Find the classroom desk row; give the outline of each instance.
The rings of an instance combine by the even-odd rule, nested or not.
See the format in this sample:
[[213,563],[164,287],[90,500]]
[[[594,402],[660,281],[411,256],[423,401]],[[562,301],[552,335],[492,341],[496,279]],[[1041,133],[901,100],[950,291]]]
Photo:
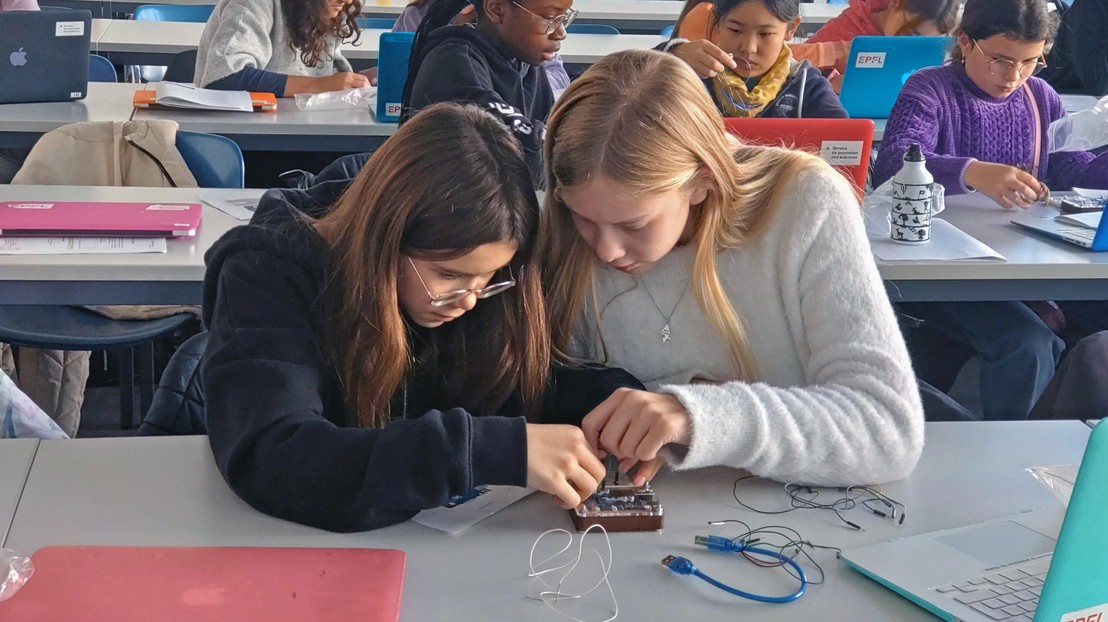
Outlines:
[[[611,25],[622,30],[659,32],[665,26],[674,24],[685,2],[677,0],[576,0],[572,6],[581,12],[578,19],[581,23],[601,23]],[[55,0],[56,4],[93,11],[94,17],[112,17],[114,13],[125,12],[129,13],[141,4],[215,5],[216,0],[157,0],[151,3],[139,0],[118,2],[109,0]],[[845,4],[806,4],[800,6],[802,23],[811,26],[820,26],[836,16],[845,8]],[[383,17],[397,17],[411,0],[368,0],[363,3],[362,14],[366,16]]]
[[[572,529],[569,518],[544,495],[532,495],[453,537],[409,521],[366,533],[338,534],[294,524],[259,513],[233,494],[218,472],[205,436],[41,441],[32,460],[33,442],[0,441],[0,461],[20,467],[0,480],[1,485],[23,489],[16,507],[0,507],[0,524],[12,524],[2,545],[26,556],[45,545],[240,546],[393,548],[408,554],[400,620],[561,620],[540,602],[523,598],[537,593],[536,583],[526,577],[528,553],[535,538],[547,528]],[[785,524],[816,544],[849,548],[942,529],[954,528],[1031,509],[1056,508],[1060,519],[1064,510],[1058,500],[1026,471],[1027,467],[1079,463],[1091,430],[1080,421],[927,423],[927,440],[919,466],[908,479],[883,486],[883,492],[906,506],[903,526],[856,509],[844,513],[866,531],[849,530],[829,511],[801,511],[766,517],[741,508],[732,497],[732,484],[743,472],[720,467],[674,474],[665,469],[653,482],[666,516],[661,532],[611,534],[613,561],[610,581],[618,600],[621,620],[776,620],[781,619],[838,621],[933,620],[927,612],[839,563],[830,550],[812,553],[826,573],[825,584],[810,586],[806,595],[786,608],[737,599],[694,579],[673,574],[658,563],[666,554],[685,555],[711,576],[757,593],[788,593],[796,584],[779,570],[759,570],[737,557],[693,547],[693,535],[739,535],[737,525],[708,527],[709,520],[740,519],[755,527]],[[759,479],[741,488],[744,502],[755,507],[781,510],[789,505],[780,484]],[[612,614],[604,588],[582,602],[562,601],[562,611],[582,619],[601,620]],[[588,552],[581,572],[595,575],[597,559]],[[590,543],[603,550],[602,537]]]
[[[893,301],[960,300],[1108,300],[1108,253],[1095,253],[1029,233],[1009,223],[1012,214],[979,195],[950,197],[942,217],[1004,255],[1007,262],[914,261],[877,263]],[[207,205],[197,237],[170,240],[166,254],[54,255],[0,255],[0,299],[18,304],[200,304],[204,272],[203,253],[237,221]],[[0,200],[59,200],[197,202],[195,189],[46,186],[0,186]]]

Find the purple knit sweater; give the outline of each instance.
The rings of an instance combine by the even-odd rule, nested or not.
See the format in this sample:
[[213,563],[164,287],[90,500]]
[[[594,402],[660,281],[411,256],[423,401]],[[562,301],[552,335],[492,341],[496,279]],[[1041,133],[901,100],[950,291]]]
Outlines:
[[[959,63],[922,69],[908,79],[889,117],[873,175],[873,183],[875,187],[892,177],[901,168],[903,156],[912,142],[919,142],[927,160],[927,167],[937,182],[944,185],[948,194],[959,194],[973,191],[964,184],[965,169],[973,160],[1022,166],[1030,170],[1034,162],[1034,113],[1026,93],[1022,88],[1005,99],[994,98],[977,87],[967,75]],[[1053,121],[1065,115],[1063,103],[1055,91],[1043,80],[1033,77],[1028,82],[1039,108],[1042,141],[1038,176],[1053,190],[1068,190],[1075,186],[1102,189],[1108,188],[1108,153],[1097,157],[1087,152],[1060,152],[1049,154],[1047,127]]]

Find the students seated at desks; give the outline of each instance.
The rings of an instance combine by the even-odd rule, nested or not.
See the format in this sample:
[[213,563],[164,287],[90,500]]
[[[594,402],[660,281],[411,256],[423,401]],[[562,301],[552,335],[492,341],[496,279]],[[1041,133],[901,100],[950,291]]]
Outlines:
[[[415,32],[432,5],[439,0],[413,0],[401,13],[393,27],[393,32]],[[560,56],[556,53],[553,58],[543,63],[552,89],[556,90],[563,90],[568,87],[570,80]],[[475,22],[474,4],[467,4],[451,23],[455,24],[470,23]]]
[[521,142],[529,169],[537,186],[542,185],[541,146],[545,119],[553,105],[554,95],[543,63],[554,58],[566,36],[566,28],[578,13],[571,8],[571,0],[481,0],[473,5],[477,18],[475,24],[448,25],[469,0],[439,0],[434,3],[417,31],[403,98],[403,119],[433,103],[447,101],[474,103],[499,116]]
[[845,74],[850,47],[854,38],[860,36],[931,36],[946,35],[954,31],[957,25],[961,0],[851,0],[849,6],[837,17],[831,19],[803,43],[791,46],[797,58],[807,58],[820,67],[832,67],[840,74]]
[[339,53],[340,41],[359,37],[359,29],[355,19],[361,12],[362,0],[220,0],[208,21],[199,42],[194,83],[205,88],[272,93],[281,98],[303,93],[317,93],[369,86],[368,76],[353,72],[350,63]]
[[1047,56],[1047,67],[1040,76],[1060,92],[1082,93],[1098,97],[1108,95],[1108,25],[1108,3],[1103,0],[1074,0],[1070,3],[1057,0],[1055,3],[1062,16],[1058,35]]
[[332,210],[321,206],[302,190],[275,190],[265,196],[250,225],[230,231],[207,255],[204,316],[210,332],[201,372],[206,394],[206,423],[218,467],[237,494],[261,511],[290,520],[337,531],[364,530],[399,522],[482,484],[529,485],[552,495],[567,509],[594,491],[606,472],[575,423],[619,386],[643,386],[622,370],[562,369],[550,377],[549,337],[536,252],[539,205],[517,141],[496,117],[475,107],[443,103],[416,115],[380,148],[347,191],[344,180],[311,189],[342,196]]
[[541,238],[555,352],[569,359],[599,360],[624,367],[644,380],[652,391],[620,390],[584,419],[584,429],[599,450],[619,456],[622,467],[643,460],[636,479],[650,479],[663,458],[680,470],[724,464],[778,480],[840,485],[901,479],[913,469],[922,450],[924,415],[907,351],[867,243],[854,192],[844,178],[818,157],[799,151],[743,144],[728,133],[701,83],[687,65],[669,55],[630,49],[602,59],[571,84],[550,114],[544,157],[549,182]]
[[674,40],[662,46],[689,64],[703,80],[724,117],[844,118],[848,116],[828,81],[809,62],[795,60],[786,41],[792,37],[800,23],[799,0],[715,0],[713,15],[719,18],[713,25],[714,38],[695,41]]
[[[1041,0],[968,0],[964,8],[953,64],[920,70],[908,79],[890,115],[874,171],[874,184],[879,186],[895,174],[910,143],[920,143],[935,181],[944,185],[949,196],[978,190],[1006,208],[1025,208],[1046,195],[1047,187],[1062,191],[1077,186],[1108,188],[1108,156],[1097,157],[1085,152],[1050,152],[1048,125],[1066,113],[1059,97],[1045,82],[1032,76],[1041,68],[1044,47],[1053,39],[1058,19]],[[1064,345],[1038,315],[1019,302],[983,302],[979,303],[917,303],[902,305],[901,309],[933,329],[972,347],[982,360],[980,385],[984,415],[987,419],[1024,419],[1053,375]],[[998,213],[998,226],[1007,219]]]

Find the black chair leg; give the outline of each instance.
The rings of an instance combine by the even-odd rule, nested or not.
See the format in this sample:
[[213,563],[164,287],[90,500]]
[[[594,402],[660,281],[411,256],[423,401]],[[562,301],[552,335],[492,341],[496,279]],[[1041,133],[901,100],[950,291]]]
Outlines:
[[152,341],[136,348],[139,352],[140,407],[139,418],[140,424],[149,411],[152,401],[155,385],[155,349],[154,342]]
[[121,418],[120,422],[122,430],[132,430],[134,423],[134,375],[135,371],[134,348],[121,348],[119,352],[120,400]]

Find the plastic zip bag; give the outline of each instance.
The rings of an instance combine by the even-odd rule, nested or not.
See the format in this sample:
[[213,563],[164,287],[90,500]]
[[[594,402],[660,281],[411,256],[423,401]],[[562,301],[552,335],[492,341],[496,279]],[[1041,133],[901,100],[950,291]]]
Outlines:
[[1073,114],[1067,115],[1051,123],[1048,129],[1048,135],[1051,153],[1062,151],[1089,151],[1103,146],[1108,145],[1108,96],[1104,96],[1093,107]]
[[0,548],[0,602],[4,601],[17,593],[32,575],[34,571],[33,564],[29,558],[16,555],[13,550]]
[[1059,465],[1032,467],[1026,469],[1032,476],[1046,487],[1067,507],[1075,484],[1080,464],[1076,465]]
[[[890,179],[863,198],[863,213],[867,235],[874,238],[889,237],[891,229],[890,212],[896,201],[893,197],[892,180]],[[935,182],[932,189],[932,206],[931,211],[933,216],[942,212],[945,207],[945,189],[943,185]]]
[[295,102],[300,111],[318,110],[336,110],[366,108],[372,108],[376,105],[377,88],[373,86],[320,93],[303,93],[295,95]]
[[16,387],[13,381],[4,373],[0,371],[0,439],[11,438],[68,439],[68,435],[40,408],[24,393]]

